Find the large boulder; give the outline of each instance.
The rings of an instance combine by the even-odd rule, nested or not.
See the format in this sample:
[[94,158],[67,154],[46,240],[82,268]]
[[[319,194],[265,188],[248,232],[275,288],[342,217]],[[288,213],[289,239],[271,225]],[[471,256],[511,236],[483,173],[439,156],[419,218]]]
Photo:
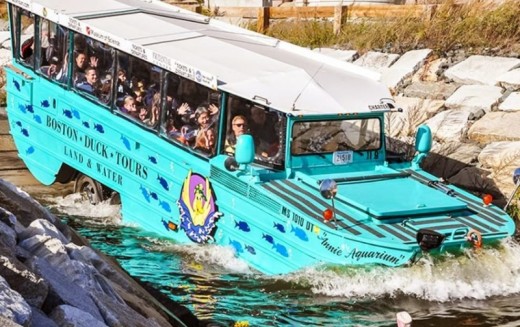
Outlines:
[[388,113],[385,117],[385,126],[387,135],[393,137],[402,137],[415,135],[418,126],[427,120],[443,110],[444,101],[398,96],[400,97],[395,97],[396,105],[404,110],[401,112],[396,112]]
[[470,110],[473,116],[469,119],[477,119],[481,117],[486,113],[489,113],[496,105],[502,97],[502,90],[500,87],[487,85],[464,85],[459,88],[446,100],[445,105],[447,109],[457,109],[462,108]]
[[31,327],[58,327],[58,325],[51,319],[47,317],[47,315],[37,308],[31,307],[32,311]]
[[47,235],[53,238],[58,239],[61,243],[66,244],[70,242],[70,239],[66,238],[57,228],[56,226],[47,220],[43,219],[36,219],[30,223],[28,227],[18,235],[20,240],[24,240],[31,237],[35,235]]
[[498,141],[520,141],[520,130],[518,127],[518,123],[520,120],[520,111],[515,112],[492,112],[487,114],[472,125],[468,132],[468,138],[473,141],[483,144],[487,144]]
[[454,141],[461,142],[468,129],[469,125],[468,121],[471,113],[462,109],[452,109],[443,111],[429,119],[425,122],[431,129],[434,140],[441,142],[449,142]]
[[10,286],[4,278],[0,275],[0,316],[2,316],[13,321],[18,324],[26,326],[28,325],[31,319],[31,308],[24,299],[19,293],[11,289]]
[[513,171],[520,166],[520,141],[512,142],[507,142],[494,142],[487,145],[479,155],[478,159],[480,164],[491,171],[493,179],[500,190],[507,196],[511,195],[515,188],[512,177]]
[[96,319],[102,322],[103,319],[97,307],[92,300],[90,296],[84,289],[77,285],[67,276],[63,274],[57,269],[53,268],[46,260],[35,257],[30,259],[26,263],[26,265],[45,279],[49,285],[49,294],[42,307],[43,311],[48,314],[54,310],[57,307],[64,304],[72,306],[88,313]]
[[21,247],[32,253],[32,254],[45,260],[52,266],[56,268],[65,265],[69,263],[70,259],[68,255],[64,245],[57,239],[50,236],[44,235],[39,235],[37,234],[29,238],[20,242],[19,245]]
[[75,307],[70,305],[60,305],[53,310],[50,316],[59,326],[90,327],[108,327],[105,323],[101,321],[88,312]]
[[98,306],[102,315],[103,315],[105,322],[110,326],[124,326],[147,327],[160,327],[159,323],[152,319],[148,319],[144,317],[125,304],[114,300],[114,299],[101,293],[94,293],[92,297],[94,301]]
[[444,74],[447,78],[451,79],[458,83],[465,84],[496,85],[497,83],[497,79],[505,73],[520,66],[520,59],[515,58],[495,57],[478,55],[474,55],[446,70]]
[[69,228],[29,195],[25,192],[17,188],[12,184],[4,180],[0,179],[0,202],[4,208],[6,210],[12,213],[23,226],[27,227],[35,219],[42,218],[54,224],[63,234],[68,239],[70,239],[70,233]]
[[12,289],[21,294],[27,303],[35,307],[40,308],[43,304],[48,294],[48,284],[39,276],[34,273],[26,266],[15,258],[12,254],[11,250],[6,248],[0,247],[0,276],[3,276]]

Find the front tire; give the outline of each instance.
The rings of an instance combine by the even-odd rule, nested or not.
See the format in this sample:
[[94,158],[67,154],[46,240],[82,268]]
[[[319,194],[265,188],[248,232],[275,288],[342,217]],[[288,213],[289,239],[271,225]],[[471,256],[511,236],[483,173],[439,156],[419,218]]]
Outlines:
[[103,186],[98,182],[88,176],[84,175],[80,175],[75,181],[74,190],[75,193],[80,193],[83,199],[88,200],[91,204],[95,205],[105,200],[103,194]]

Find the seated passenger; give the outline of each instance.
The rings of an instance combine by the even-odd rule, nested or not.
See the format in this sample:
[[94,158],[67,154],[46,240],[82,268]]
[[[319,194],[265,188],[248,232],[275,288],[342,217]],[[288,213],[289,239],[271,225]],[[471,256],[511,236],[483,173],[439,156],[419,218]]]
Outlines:
[[83,82],[85,78],[86,69],[88,68],[87,63],[87,57],[85,53],[81,52],[77,52],[75,55],[74,62],[74,66],[73,70],[74,74],[74,82],[77,83]]
[[93,95],[98,96],[99,96],[99,85],[97,73],[96,69],[92,67],[89,67],[85,69],[85,80],[76,84],[76,87],[80,90]]
[[123,107],[120,108],[120,111],[135,118],[136,116],[137,118],[138,114],[135,101],[133,97],[131,96],[126,96],[123,101]]
[[21,46],[20,49],[20,58],[25,62],[31,65],[32,65],[33,56],[34,50],[33,51],[34,43],[34,38],[32,35],[31,37],[24,41]]
[[57,75],[59,72],[59,68],[60,64],[59,59],[55,56],[54,56],[50,58],[48,66],[42,66],[40,69],[42,73],[48,77],[53,80],[57,79]]
[[134,95],[134,93],[131,88],[128,79],[127,81],[126,71],[123,69],[119,69],[117,75],[118,73],[117,88],[117,98],[118,100],[122,100],[125,96],[130,95]]
[[225,152],[229,154],[234,154],[235,150],[236,143],[239,136],[245,134],[248,129],[247,125],[247,121],[245,117],[241,115],[237,115],[232,119],[231,130],[226,138],[225,147]]
[[208,129],[198,133],[196,137],[194,149],[195,149],[210,156],[214,155],[215,151],[215,144],[216,134],[214,129],[210,128]]

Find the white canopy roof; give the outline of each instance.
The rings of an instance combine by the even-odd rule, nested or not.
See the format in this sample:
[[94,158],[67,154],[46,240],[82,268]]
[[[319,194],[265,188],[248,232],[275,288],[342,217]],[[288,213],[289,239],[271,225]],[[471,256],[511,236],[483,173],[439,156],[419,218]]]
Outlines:
[[81,32],[115,47],[137,55],[155,64],[211,87],[215,87],[285,112],[297,115],[313,114],[370,112],[370,106],[381,104],[381,99],[391,97],[388,88],[379,82],[379,75],[352,64],[339,61],[309,50],[175,7],[156,0],[35,0],[16,0],[17,5],[25,4],[35,13],[46,17],[74,30]]

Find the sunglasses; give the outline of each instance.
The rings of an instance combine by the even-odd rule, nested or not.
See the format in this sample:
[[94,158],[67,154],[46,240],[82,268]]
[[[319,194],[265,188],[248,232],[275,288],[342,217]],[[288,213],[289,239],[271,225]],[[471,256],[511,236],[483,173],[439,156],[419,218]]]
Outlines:
[[232,124],[235,126],[240,127],[244,127],[245,125],[245,123],[238,123],[236,124]]

